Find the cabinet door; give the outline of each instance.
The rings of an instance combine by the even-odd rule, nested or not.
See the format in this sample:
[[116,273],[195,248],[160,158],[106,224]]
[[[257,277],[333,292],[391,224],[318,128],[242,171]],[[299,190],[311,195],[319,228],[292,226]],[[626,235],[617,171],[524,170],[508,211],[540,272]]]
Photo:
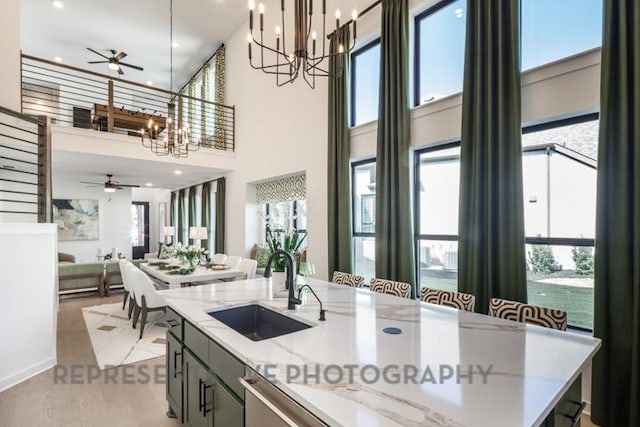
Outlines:
[[221,382],[217,381],[213,383],[213,401],[214,423],[215,427],[244,427],[244,406]]
[[166,355],[167,377],[167,383],[166,392],[169,405],[169,412],[174,414],[178,420],[182,421],[183,417],[182,411],[183,391],[182,367],[183,363],[182,357],[183,353],[182,343],[171,333],[167,331],[166,338],[167,348]]
[[213,416],[210,403],[211,395],[212,379],[207,370],[188,350],[185,350],[184,359],[184,425],[192,427],[213,427]]

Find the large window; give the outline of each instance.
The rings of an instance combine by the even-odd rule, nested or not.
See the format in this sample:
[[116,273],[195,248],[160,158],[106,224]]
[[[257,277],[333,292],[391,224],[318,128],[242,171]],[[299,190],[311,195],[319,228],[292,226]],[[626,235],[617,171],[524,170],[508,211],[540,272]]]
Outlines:
[[568,312],[570,326],[592,329],[594,279],[593,272],[596,198],[596,161],[598,133],[597,114],[525,129],[523,137],[523,174],[527,265],[528,301],[533,304],[559,309]]
[[363,276],[367,282],[375,276],[375,204],[376,182],[376,167],[375,160],[368,160],[352,164],[352,177],[353,229],[354,233],[353,237],[354,253],[354,273]]
[[526,70],[535,67],[600,46],[602,42],[602,17],[603,4],[602,0],[521,0],[522,64],[522,69]]
[[351,63],[351,125],[355,126],[372,121],[377,120],[378,115],[380,72],[380,40],[375,40],[352,54]]
[[460,151],[458,143],[420,150],[416,154],[416,230],[417,238],[416,242],[417,254],[416,265],[418,272],[418,282],[420,286],[453,291],[457,290],[458,251],[457,246],[460,161],[459,156]]
[[[307,233],[307,212],[305,200],[297,200],[295,201],[288,201],[276,203],[267,203],[263,205],[264,228],[265,234],[265,242],[268,237],[267,232],[267,226],[271,231],[278,232],[287,232],[295,229],[300,232]],[[303,249],[307,246],[306,238],[300,247]]]
[[[597,114],[526,128],[523,132],[523,188],[524,196],[528,301],[532,304],[563,310],[568,313],[570,326],[592,329],[593,301],[593,273],[596,191],[596,159],[598,132]],[[417,271],[420,286],[449,290],[457,290],[458,250],[457,246],[460,160],[458,143],[417,151],[415,176]]]
[[445,0],[417,16],[415,20],[415,67],[414,104],[418,105],[442,98],[462,91],[463,82],[466,18],[466,0]]

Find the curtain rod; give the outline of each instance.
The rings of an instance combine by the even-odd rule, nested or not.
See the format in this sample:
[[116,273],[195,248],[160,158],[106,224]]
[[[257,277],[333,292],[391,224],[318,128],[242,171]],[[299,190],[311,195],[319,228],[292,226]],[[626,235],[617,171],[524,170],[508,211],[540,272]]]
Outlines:
[[223,43],[213,52],[207,60],[203,62],[203,65],[199,67],[196,71],[191,77],[187,79],[186,83],[178,90],[176,92],[180,93],[183,90],[188,86],[189,82],[193,79],[201,72],[204,67],[204,65],[209,63],[225,45]]
[[[372,4],[365,8],[362,12],[358,13],[358,18],[362,17],[363,16],[369,12],[381,3],[381,0],[377,0],[372,3]],[[340,26],[340,30],[345,27],[349,25],[353,22],[353,19],[350,19],[342,25]],[[327,35],[327,39],[330,39],[331,37],[335,32],[335,29],[334,31],[330,33]]]

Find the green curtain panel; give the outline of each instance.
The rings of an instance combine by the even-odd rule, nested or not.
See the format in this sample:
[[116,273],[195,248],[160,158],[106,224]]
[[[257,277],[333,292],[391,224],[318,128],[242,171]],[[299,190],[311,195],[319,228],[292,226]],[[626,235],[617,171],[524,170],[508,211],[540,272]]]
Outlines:
[[594,309],[594,335],[602,339],[602,347],[593,361],[592,416],[593,422],[606,427],[640,427],[640,3],[636,0],[605,1],[604,18],[604,37],[601,68],[601,92],[596,229]]
[[376,277],[410,283],[412,287],[412,299],[416,296],[414,239],[412,213],[411,161],[410,142],[409,79],[408,67],[409,61],[409,35],[408,0],[382,0],[380,88],[377,146],[376,201],[376,244],[375,265]]
[[176,226],[176,213],[175,211],[177,206],[176,205],[177,193],[178,192],[175,191],[171,192],[170,201],[169,213],[170,215],[170,220],[169,224],[174,227]]
[[478,0],[467,2],[467,19],[462,121],[459,226],[459,249],[458,286],[460,291],[474,294],[476,298],[476,311],[487,314],[489,298],[496,297],[522,302],[526,302],[526,270],[523,197],[521,126],[521,85],[519,59],[519,39],[520,7],[519,0]]
[[215,219],[215,253],[225,253],[226,237],[225,231],[226,229],[226,218],[225,213],[226,209],[225,202],[226,193],[225,186],[226,181],[224,177],[217,179],[216,200],[215,208],[216,212]]
[[183,189],[178,192],[178,224],[176,232],[176,237],[178,242],[185,244],[188,242],[188,235],[186,210],[186,206],[185,201],[187,193],[187,189]]
[[211,216],[212,210],[211,201],[212,203],[211,194],[211,185],[209,182],[205,182],[202,186],[201,209],[201,226],[207,228],[207,234],[208,238],[206,240],[202,240],[201,247],[211,252],[212,233],[212,229]]
[[[328,260],[329,278],[335,271],[339,271],[352,273],[353,266],[352,251],[352,223],[350,149],[349,108],[349,55],[344,55],[343,62],[344,66],[342,76],[335,78],[329,79],[328,106],[328,245],[329,249]],[[330,43],[330,51],[333,55],[338,52],[338,45],[349,46],[350,36],[348,26],[341,31],[333,34]],[[331,56],[328,70],[332,73],[337,73],[339,59]]]
[[204,145],[208,145],[208,118],[209,114],[212,114],[211,107],[206,101],[210,101],[210,68],[209,63],[205,63],[202,68],[201,105],[201,111],[200,124],[201,128],[200,143]]
[[[196,201],[197,187],[193,186],[188,189],[188,218],[187,231],[191,227],[195,227],[199,226],[197,223],[197,208]],[[191,245],[195,244],[195,239],[189,239],[189,244]]]
[[[226,48],[223,44],[217,51],[214,61],[214,68],[215,72],[214,81],[214,86],[215,96],[214,102],[221,104],[226,104]],[[225,150],[226,148],[226,138],[224,126],[225,122],[224,109],[216,105],[215,109],[214,130],[214,140],[215,148]]]

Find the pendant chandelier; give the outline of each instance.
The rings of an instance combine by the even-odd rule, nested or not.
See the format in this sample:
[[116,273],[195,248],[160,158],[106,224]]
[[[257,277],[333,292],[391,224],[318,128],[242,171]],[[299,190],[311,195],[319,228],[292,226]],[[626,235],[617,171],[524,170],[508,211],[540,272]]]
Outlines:
[[[281,0],[281,25],[275,26],[275,47],[268,46],[264,40],[264,17],[265,7],[263,3],[258,4],[259,20],[259,35],[257,39],[253,35],[255,0],[249,0],[249,33],[247,37],[249,58],[250,65],[254,68],[276,76],[276,85],[281,86],[294,82],[301,73],[307,85],[314,89],[316,77],[339,77],[343,74],[344,64],[343,55],[347,54],[353,49],[356,39],[356,27],[357,13],[355,9],[352,13],[352,20],[346,23],[353,26],[351,33],[353,42],[351,46],[340,44],[337,48],[337,53],[326,52],[326,0],[322,0],[321,36],[322,42],[318,41],[318,32],[314,30],[314,15],[313,0],[295,0],[293,33],[294,37],[294,46],[288,50],[285,39],[285,0]],[[322,65],[332,56],[338,56],[336,70],[330,70]],[[260,48],[259,62],[254,64],[252,54],[252,47],[254,43]],[[335,13],[336,25],[336,35],[340,29],[341,12],[337,9]],[[267,59],[272,58],[274,62],[265,64],[265,50]]]
[[[140,130],[143,146],[150,149],[155,154],[159,156],[166,156],[170,155],[177,158],[187,158],[190,152],[197,151],[200,147],[200,143],[191,139],[191,132],[188,126],[182,126],[173,119],[176,117],[176,96],[179,95],[173,93],[173,50],[174,46],[173,27],[173,0],[169,0],[170,30],[169,38],[170,44],[170,91],[172,97],[167,105],[167,120],[159,119],[157,122],[150,118],[147,124],[147,128]],[[182,95],[177,98],[178,104],[177,112],[178,122],[181,122],[183,112],[182,103]],[[159,138],[159,135],[166,126],[167,133],[163,138]]]

